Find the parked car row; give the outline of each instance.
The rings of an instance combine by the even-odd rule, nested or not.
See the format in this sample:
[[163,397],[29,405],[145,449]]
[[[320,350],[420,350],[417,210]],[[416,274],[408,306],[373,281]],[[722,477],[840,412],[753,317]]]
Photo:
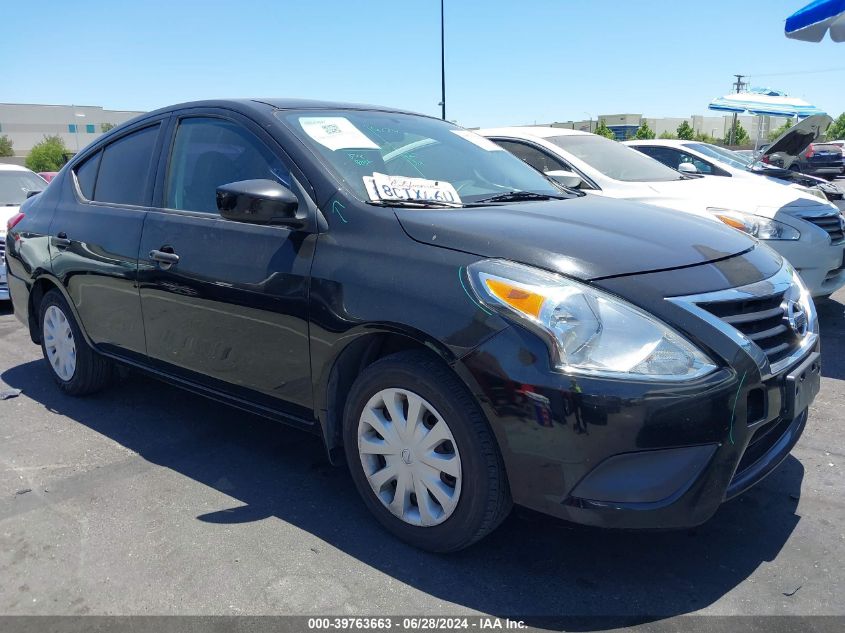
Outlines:
[[[624,145],[593,135],[551,128],[504,128],[474,133],[442,120],[386,108],[294,100],[218,100],[177,105],[146,114],[111,130],[76,155],[38,196],[16,195],[20,209],[7,221],[6,258],[13,310],[42,350],[57,388],[73,396],[87,395],[107,386],[117,365],[128,366],[209,397],[310,431],[323,438],[330,461],[347,464],[363,503],[389,532],[425,550],[452,551],[468,546],[496,528],[515,503],[576,522],[606,527],[681,528],[705,522],[723,502],[760,481],[786,457],[802,433],[820,382],[819,328],[811,293],[825,294],[842,280],[825,258],[842,247],[831,223],[842,221],[826,201],[798,189],[766,181],[683,173]],[[804,277],[768,244],[800,262]]]
[[845,285],[845,222],[838,208],[821,194],[817,194],[802,186],[763,178],[723,162],[718,148],[702,143],[657,140],[629,142],[630,147],[594,134],[552,127],[512,127],[480,130],[480,134],[494,141],[540,171],[558,178],[566,178],[588,194],[633,200],[719,220],[764,241],[788,259],[797,269],[814,296],[828,296]]

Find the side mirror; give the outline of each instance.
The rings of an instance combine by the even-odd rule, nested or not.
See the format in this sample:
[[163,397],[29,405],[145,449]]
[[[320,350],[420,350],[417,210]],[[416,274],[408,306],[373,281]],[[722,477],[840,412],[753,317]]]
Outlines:
[[42,193],[42,190],[32,190],[27,192],[26,197],[28,199]]
[[565,170],[551,170],[545,172],[545,175],[560,184],[569,188],[578,188],[583,182],[581,177],[577,174],[571,171]]
[[693,163],[687,162],[683,162],[678,165],[677,170],[682,173],[692,174],[696,174],[700,173],[697,167]]
[[292,191],[276,181],[265,179],[232,182],[216,188],[216,200],[218,209],[222,217],[233,221],[256,224],[272,224],[299,227],[304,226],[304,219],[297,217],[298,199]]

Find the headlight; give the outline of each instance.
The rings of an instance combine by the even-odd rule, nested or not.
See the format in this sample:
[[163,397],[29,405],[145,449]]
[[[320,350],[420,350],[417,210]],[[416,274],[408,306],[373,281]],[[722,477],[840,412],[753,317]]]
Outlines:
[[779,221],[764,217],[742,212],[726,209],[710,207],[706,209],[727,225],[747,233],[761,240],[799,240],[800,232],[796,229]]
[[553,363],[559,369],[581,373],[642,380],[687,380],[707,374],[716,368],[711,360],[674,330],[640,309],[609,294],[558,275],[527,266],[503,260],[484,260],[468,266],[470,283],[478,298],[484,305],[538,332],[548,341]]

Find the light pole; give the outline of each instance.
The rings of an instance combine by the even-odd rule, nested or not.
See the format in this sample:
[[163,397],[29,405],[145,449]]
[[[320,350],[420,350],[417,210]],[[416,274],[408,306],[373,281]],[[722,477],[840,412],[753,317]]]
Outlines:
[[584,111],[582,112],[586,114],[587,114],[589,118],[589,130],[588,130],[591,134],[593,131],[592,126],[592,122],[593,116],[591,113]]
[[439,104],[441,107],[441,116],[442,120],[446,121],[446,91],[445,68],[445,27],[444,4],[444,0],[441,0],[441,81],[441,100]]

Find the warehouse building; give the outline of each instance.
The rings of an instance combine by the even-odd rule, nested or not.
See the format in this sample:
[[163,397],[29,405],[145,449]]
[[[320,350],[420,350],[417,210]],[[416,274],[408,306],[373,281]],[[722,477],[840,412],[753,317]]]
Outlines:
[[45,136],[54,135],[61,137],[70,153],[76,153],[98,137],[111,127],[124,122],[142,113],[138,111],[127,111],[107,110],[99,106],[19,104],[0,103],[0,136],[7,136],[12,142],[15,155],[12,159],[0,158],[3,162],[14,162],[22,164],[34,145],[41,141]]

